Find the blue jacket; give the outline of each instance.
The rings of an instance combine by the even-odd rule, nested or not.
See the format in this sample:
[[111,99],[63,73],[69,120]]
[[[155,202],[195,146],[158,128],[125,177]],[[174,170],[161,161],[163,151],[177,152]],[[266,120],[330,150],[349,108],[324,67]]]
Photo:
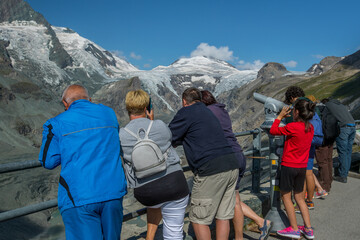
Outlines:
[[127,190],[126,182],[120,156],[120,142],[118,133],[119,127],[115,113],[111,108],[85,100],[77,100],[71,104],[68,110],[49,120],[43,126],[43,135],[42,144],[39,156],[39,160],[43,166],[48,169],[52,169],[61,164],[61,169],[58,192],[58,204],[60,212],[72,207],[122,198],[126,194]]
[[323,140],[322,123],[320,118],[316,111],[313,117],[309,122],[313,125],[314,129],[314,134],[310,150],[309,154],[309,158],[314,159],[315,155],[315,148],[322,145]]

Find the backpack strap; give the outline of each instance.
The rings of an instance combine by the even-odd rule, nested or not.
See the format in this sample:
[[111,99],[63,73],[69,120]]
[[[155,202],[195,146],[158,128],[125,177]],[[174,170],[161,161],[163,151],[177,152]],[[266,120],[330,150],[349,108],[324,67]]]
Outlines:
[[137,135],[125,127],[124,130],[129,133],[129,134],[133,136],[138,140],[139,140],[141,139],[137,136],[139,135]]
[[148,136],[150,131],[153,124],[153,121],[151,120],[147,130],[146,132],[144,128],[140,128],[138,131],[137,136],[136,134],[125,127],[124,130],[129,133],[129,134],[133,136],[139,141],[143,138],[140,137],[140,132],[143,131],[145,132],[145,135],[143,139],[148,139]]
[[[150,132],[153,122],[153,120],[151,120],[147,130],[145,133],[145,135],[144,139],[148,139],[148,136]],[[140,133],[140,129],[139,128],[139,132],[138,135]]]

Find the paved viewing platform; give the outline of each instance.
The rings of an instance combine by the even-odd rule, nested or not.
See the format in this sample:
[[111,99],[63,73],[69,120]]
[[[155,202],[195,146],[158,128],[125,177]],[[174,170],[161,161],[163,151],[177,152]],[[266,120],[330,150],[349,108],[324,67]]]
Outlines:
[[[314,199],[315,209],[313,210],[309,210],[311,223],[314,229],[314,233],[315,239],[322,240],[350,240],[360,239],[360,174],[351,173],[348,179],[347,183],[342,183],[333,181],[331,191],[328,196],[323,199]],[[258,238],[260,234],[249,231],[244,231],[244,239],[254,240]],[[296,214],[298,223],[300,225],[304,225],[300,214]],[[290,239],[274,235],[270,235],[269,239]]]
[[[315,239],[321,240],[360,239],[360,174],[356,173],[351,173],[347,183],[333,182],[331,191],[328,196],[322,199],[314,199],[315,209],[309,210],[311,222],[314,229]],[[124,223],[123,230],[122,239],[145,239],[146,233],[146,214]],[[269,208],[269,196],[264,196],[263,191],[268,189],[268,184],[262,184],[262,194],[254,195],[247,191],[241,193],[241,198],[255,210],[259,214],[264,214]],[[259,238],[259,234],[256,230],[257,227],[247,219],[246,223],[248,224],[244,231],[244,239],[254,240]],[[195,239],[195,235],[186,214],[184,230],[184,239]],[[267,239],[290,239],[278,236],[274,233]],[[300,214],[296,214],[299,226],[303,224],[303,222]],[[157,230],[156,239],[162,239],[161,231],[158,231]],[[231,232],[229,239],[234,239],[233,231]],[[251,227],[254,231],[249,230]],[[160,230],[162,226],[160,224]]]
[[[360,177],[358,164],[360,159],[360,152],[355,152],[353,158],[357,164],[352,169],[346,183],[342,183],[333,181],[331,191],[328,196],[323,199],[314,199],[315,209],[309,211],[310,215],[311,223],[314,228],[315,239],[323,240],[356,239],[360,239]],[[35,225],[31,222],[43,215],[50,212],[44,211],[27,216],[3,222],[0,222],[0,240],[14,239],[49,240],[66,240],[65,235],[64,228],[59,211],[55,208],[49,216],[46,226],[40,227]],[[270,209],[269,186],[268,176],[263,178],[260,189],[260,193],[254,195],[249,191],[251,184],[250,175],[243,179],[241,189],[245,189],[240,192],[241,199],[253,209],[258,214],[265,217],[267,212]],[[146,213],[123,223],[122,234],[121,239],[140,240],[145,239],[146,233]],[[252,240],[260,238],[256,224],[245,218],[244,239]],[[132,197],[132,191],[130,191],[124,200],[124,214],[145,208]],[[187,214],[186,213],[184,224],[184,239],[195,239],[195,235]],[[33,230],[33,234],[29,234],[26,238],[18,238],[20,232],[24,231],[24,228],[30,229],[32,225],[34,226]],[[161,223],[155,239],[162,240],[162,225]],[[274,233],[267,239],[288,239],[283,237],[278,236]],[[299,226],[303,224],[302,219],[300,214],[296,214]],[[191,171],[185,172],[189,184],[191,181]],[[214,223],[211,227],[213,236],[212,240],[215,239]],[[234,234],[232,230],[229,239],[234,239]]]

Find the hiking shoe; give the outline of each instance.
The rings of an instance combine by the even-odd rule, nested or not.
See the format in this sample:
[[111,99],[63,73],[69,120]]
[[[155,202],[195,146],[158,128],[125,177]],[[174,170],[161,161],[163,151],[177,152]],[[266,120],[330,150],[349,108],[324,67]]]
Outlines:
[[293,230],[293,229],[291,226],[282,230],[277,231],[277,233],[278,235],[291,238],[300,239],[301,237],[300,229],[296,230],[298,231]]
[[305,237],[305,238],[310,239],[314,239],[314,237],[313,228],[311,227],[312,228],[307,228],[304,226],[298,226],[298,227],[300,231]]
[[309,210],[313,210],[314,208],[314,203],[311,201],[305,200],[305,202]]
[[347,177],[334,176],[333,179],[333,180],[343,183],[347,183]]
[[328,194],[329,193],[325,190],[321,190],[323,191],[315,192],[314,194],[314,198],[317,199],[326,197]]
[[261,230],[261,236],[260,234],[259,240],[266,240],[268,237],[270,233],[271,227],[272,229],[273,224],[270,220],[268,224],[266,218],[264,221],[264,224],[262,228],[259,228],[260,232]]

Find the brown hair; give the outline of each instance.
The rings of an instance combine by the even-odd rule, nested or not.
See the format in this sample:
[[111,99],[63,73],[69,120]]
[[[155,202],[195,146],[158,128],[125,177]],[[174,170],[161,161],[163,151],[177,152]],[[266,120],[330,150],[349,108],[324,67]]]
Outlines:
[[294,107],[295,110],[298,110],[299,116],[299,117],[305,124],[305,131],[307,132],[309,129],[309,121],[313,118],[316,104],[310,101],[309,101],[302,99],[295,102]]
[[207,90],[203,90],[202,92],[201,90],[202,100],[201,100],[206,106],[211,105],[217,103],[216,99],[215,98],[212,94],[212,93]]
[[191,87],[185,90],[182,95],[182,99],[183,99],[189,104],[194,102],[198,102],[201,101],[201,92],[197,88]]
[[305,95],[303,89],[297,86],[291,86],[286,90],[285,97],[285,103],[287,104],[291,104],[292,99],[295,98],[304,97]]

